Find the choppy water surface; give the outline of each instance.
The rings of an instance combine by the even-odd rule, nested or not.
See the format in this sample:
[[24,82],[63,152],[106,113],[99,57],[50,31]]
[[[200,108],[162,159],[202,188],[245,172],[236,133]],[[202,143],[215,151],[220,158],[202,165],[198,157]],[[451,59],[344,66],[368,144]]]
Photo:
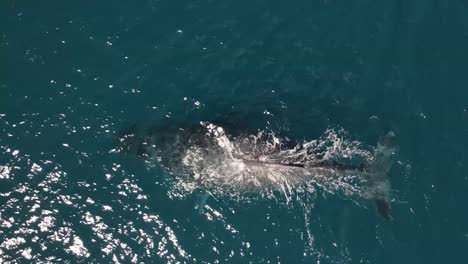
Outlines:
[[[9,263],[414,263],[461,263],[468,248],[468,214],[462,204],[468,199],[467,166],[468,101],[466,67],[468,59],[468,7],[461,1],[385,1],[300,1],[293,4],[271,1],[143,1],[138,3],[119,1],[103,3],[28,2],[12,0],[0,4],[0,262]],[[115,151],[117,139],[125,129],[132,126],[169,128],[186,127],[201,121],[225,123],[213,128],[225,154],[210,159],[200,153],[200,149],[188,147],[183,153],[183,162],[193,176],[206,181],[189,181],[171,174],[160,164]],[[254,165],[245,162],[251,153],[264,153],[253,158],[268,161],[272,159],[311,161],[326,156],[346,160],[372,161],[378,140],[389,131],[396,131],[400,151],[388,175],[391,183],[392,221],[387,221],[379,216],[358,173],[331,178],[312,177],[304,183],[299,175],[304,169]],[[223,135],[231,128],[241,131],[245,137]],[[278,155],[276,144],[295,142]]]

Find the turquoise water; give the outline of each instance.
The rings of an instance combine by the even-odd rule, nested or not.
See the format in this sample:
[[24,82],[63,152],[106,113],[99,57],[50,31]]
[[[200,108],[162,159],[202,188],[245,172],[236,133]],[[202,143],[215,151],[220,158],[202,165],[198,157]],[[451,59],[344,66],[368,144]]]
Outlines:
[[[468,132],[468,5],[461,1],[416,0],[412,1],[256,1],[171,1],[167,0],[78,2],[52,1],[43,2],[10,0],[0,2],[0,239],[0,262],[11,263],[372,263],[463,263],[468,246],[468,212],[464,203],[468,198],[467,136]],[[162,170],[149,167],[136,158],[110,152],[120,131],[133,124],[145,126],[187,126],[203,120],[227,120],[243,131],[263,130],[276,132],[298,141],[317,139],[329,128],[346,130],[347,137],[371,146],[388,130],[397,132],[400,149],[397,162],[390,172],[392,187],[392,221],[382,220],[371,203],[352,200],[317,189],[294,197],[292,202],[258,198],[246,203],[208,196],[203,212],[195,209],[203,195],[196,192],[183,195],[173,191]]]

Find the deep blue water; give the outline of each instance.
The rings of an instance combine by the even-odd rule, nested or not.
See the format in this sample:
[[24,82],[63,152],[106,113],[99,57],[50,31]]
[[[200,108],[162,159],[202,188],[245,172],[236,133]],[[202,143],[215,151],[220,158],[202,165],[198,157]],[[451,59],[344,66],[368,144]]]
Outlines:
[[[34,1],[4,0],[0,7],[0,262],[11,263],[411,263],[463,263],[468,249],[468,159],[468,5],[462,1],[414,0],[371,1],[367,0],[345,1],[201,1],[161,0],[133,1]],[[194,209],[199,199],[198,193],[178,197],[172,193],[161,171],[131,157],[109,153],[120,130],[132,124],[179,126],[220,119],[238,123],[239,129],[261,129],[280,133],[297,140],[318,138],[328,128],[344,128],[351,138],[372,146],[385,131],[393,130],[398,134],[400,149],[398,160],[390,174],[392,185],[392,221],[383,221],[370,203],[357,204],[342,197],[317,192],[299,197],[291,204],[259,199],[246,204],[209,197],[203,214]]]

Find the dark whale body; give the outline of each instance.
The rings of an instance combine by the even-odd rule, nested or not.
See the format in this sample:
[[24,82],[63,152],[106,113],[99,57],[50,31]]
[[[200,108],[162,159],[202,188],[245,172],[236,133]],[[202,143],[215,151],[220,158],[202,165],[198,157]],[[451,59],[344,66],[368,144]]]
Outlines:
[[[336,159],[322,158],[314,153],[314,149],[309,150],[310,155],[318,158],[302,160],[286,159],[278,154],[295,148],[299,145],[290,141],[286,141],[266,150],[257,150],[251,147],[252,141],[246,140],[250,135],[237,131],[231,132],[212,124],[202,123],[183,128],[175,127],[164,128],[158,127],[150,127],[144,128],[134,125],[122,131],[117,139],[117,151],[132,154],[144,160],[157,159],[161,165],[171,173],[184,174],[187,178],[194,171],[184,169],[185,156],[188,150],[195,148],[203,159],[214,159],[225,154],[225,149],[220,147],[219,134],[230,136],[234,134],[238,142],[238,151],[231,153],[235,159],[240,161],[243,166],[266,169],[270,168],[285,172],[292,175],[308,174],[312,171],[324,175],[352,173],[365,175],[369,179],[372,196],[378,212],[386,220],[390,219],[390,207],[388,189],[389,182],[386,175],[392,164],[391,159],[395,151],[395,134],[391,131],[380,141],[374,155],[375,157],[373,163],[360,162],[346,163]],[[259,141],[268,142],[267,136]],[[298,178],[296,175],[290,178]]]

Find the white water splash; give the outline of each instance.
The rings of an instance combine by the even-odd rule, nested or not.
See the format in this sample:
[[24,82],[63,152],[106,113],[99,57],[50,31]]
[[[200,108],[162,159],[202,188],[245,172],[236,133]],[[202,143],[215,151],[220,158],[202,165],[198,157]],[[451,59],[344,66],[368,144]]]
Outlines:
[[[368,196],[364,187],[368,177],[368,173],[357,170],[338,170],[313,165],[323,160],[335,160],[341,163],[356,164],[356,162],[369,164],[373,158],[373,151],[370,147],[366,148],[360,142],[347,139],[345,131],[329,129],[317,140],[303,142],[292,147],[286,147],[287,141],[271,133],[261,131],[254,135],[234,137],[229,136],[222,127],[209,123],[201,123],[206,130],[207,142],[213,142],[207,145],[189,144],[185,147],[181,159],[180,168],[169,168],[176,181],[173,188],[179,195],[188,194],[199,188],[207,190],[214,196],[220,196],[229,197],[241,200],[254,194],[258,197],[264,198],[283,199],[288,203],[295,194],[314,190],[317,186],[329,193],[345,196],[351,199]],[[301,166],[289,166],[283,164],[301,164]]]

